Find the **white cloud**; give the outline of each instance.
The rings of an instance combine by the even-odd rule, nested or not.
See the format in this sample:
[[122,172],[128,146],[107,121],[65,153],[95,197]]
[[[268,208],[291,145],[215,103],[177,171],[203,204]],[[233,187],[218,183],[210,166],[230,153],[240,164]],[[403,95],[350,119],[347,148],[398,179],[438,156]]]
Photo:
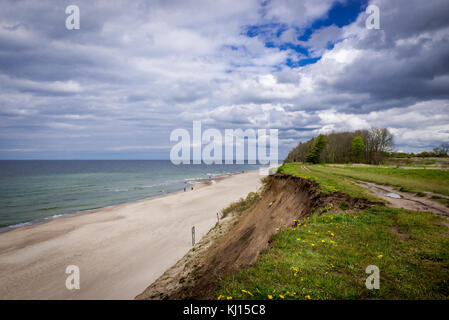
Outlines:
[[[43,150],[46,145],[66,147],[124,151],[152,150],[168,139],[171,128],[191,127],[191,120],[203,120],[208,126],[222,128],[274,127],[280,129],[280,139],[289,149],[296,139],[306,139],[320,132],[332,130],[353,130],[373,126],[388,127],[395,132],[402,149],[413,148],[414,144],[432,146],[448,138],[449,84],[449,25],[444,18],[449,9],[447,2],[436,0],[433,7],[420,1],[375,1],[381,9],[381,30],[365,30],[363,11],[353,24],[342,28],[332,25],[314,31],[308,41],[298,41],[298,36],[316,19],[325,18],[335,1],[272,0],[262,7],[260,0],[238,1],[229,6],[229,1],[159,1],[79,2],[82,14],[81,30],[73,32],[64,29],[64,5],[48,1],[25,1],[4,4],[0,13],[0,83],[0,142],[3,150],[19,150],[22,144],[37,145]],[[292,49],[277,47],[284,42],[299,44],[309,49],[312,57],[323,56],[316,64],[293,68],[286,66],[287,59],[297,60],[306,57]],[[245,33],[252,24],[269,30],[251,38]],[[273,26],[277,23],[285,29],[278,40]],[[268,40],[273,41],[274,46],[266,46]]]

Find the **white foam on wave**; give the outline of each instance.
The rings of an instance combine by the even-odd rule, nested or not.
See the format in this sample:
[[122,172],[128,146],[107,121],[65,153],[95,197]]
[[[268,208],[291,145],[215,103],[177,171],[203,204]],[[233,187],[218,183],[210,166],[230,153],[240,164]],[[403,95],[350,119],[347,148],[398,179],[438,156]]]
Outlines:
[[30,222],[23,222],[25,223],[20,223],[10,226],[6,227],[8,228],[15,229],[13,228],[18,228],[23,226],[27,226],[33,224]]

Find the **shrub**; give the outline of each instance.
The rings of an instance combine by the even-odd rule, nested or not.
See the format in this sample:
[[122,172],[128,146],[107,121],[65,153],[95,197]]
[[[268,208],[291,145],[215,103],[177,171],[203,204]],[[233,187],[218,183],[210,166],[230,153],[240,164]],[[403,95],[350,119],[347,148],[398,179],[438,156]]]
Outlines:
[[339,205],[339,206],[342,210],[346,210],[349,209],[349,203],[346,201],[341,201]]
[[245,199],[243,198],[237,201],[230,204],[229,206],[222,210],[222,213],[221,217],[224,218],[228,216],[229,214],[234,213],[239,214],[241,213],[252,206],[252,205],[259,199],[260,195],[254,192],[250,192]]

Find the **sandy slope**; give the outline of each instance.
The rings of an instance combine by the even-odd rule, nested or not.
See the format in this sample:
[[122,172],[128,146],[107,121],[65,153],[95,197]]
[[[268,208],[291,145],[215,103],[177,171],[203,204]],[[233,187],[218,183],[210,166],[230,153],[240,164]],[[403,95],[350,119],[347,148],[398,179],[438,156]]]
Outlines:
[[[195,225],[197,241],[215,224],[217,211],[250,192],[259,189],[261,176],[257,171],[235,175],[211,185],[191,191],[178,193],[155,199],[146,200],[102,209],[95,212],[55,220],[44,224],[31,227],[25,227],[0,234],[0,299],[131,299],[141,292],[168,268],[179,260],[191,248],[191,227]],[[69,290],[64,286],[67,276],[64,271],[68,265],[76,265],[80,267],[81,285],[80,290]]]

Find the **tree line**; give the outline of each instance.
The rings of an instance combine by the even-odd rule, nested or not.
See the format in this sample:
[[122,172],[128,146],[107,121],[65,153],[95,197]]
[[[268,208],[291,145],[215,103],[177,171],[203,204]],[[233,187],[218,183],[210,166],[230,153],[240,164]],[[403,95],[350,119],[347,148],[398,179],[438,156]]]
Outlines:
[[449,143],[442,143],[439,147],[435,147],[432,151],[424,151],[416,154],[412,152],[411,153],[401,152],[393,152],[389,153],[389,157],[394,158],[409,158],[418,157],[422,158],[435,157],[448,157],[449,155]]
[[322,134],[305,142],[300,142],[288,155],[284,162],[303,162],[318,163],[322,162],[327,163],[348,163],[352,162],[359,163],[379,164],[389,152],[393,151],[394,147],[394,138],[387,128],[373,128],[369,130],[359,130],[352,132],[331,133],[324,135]]

